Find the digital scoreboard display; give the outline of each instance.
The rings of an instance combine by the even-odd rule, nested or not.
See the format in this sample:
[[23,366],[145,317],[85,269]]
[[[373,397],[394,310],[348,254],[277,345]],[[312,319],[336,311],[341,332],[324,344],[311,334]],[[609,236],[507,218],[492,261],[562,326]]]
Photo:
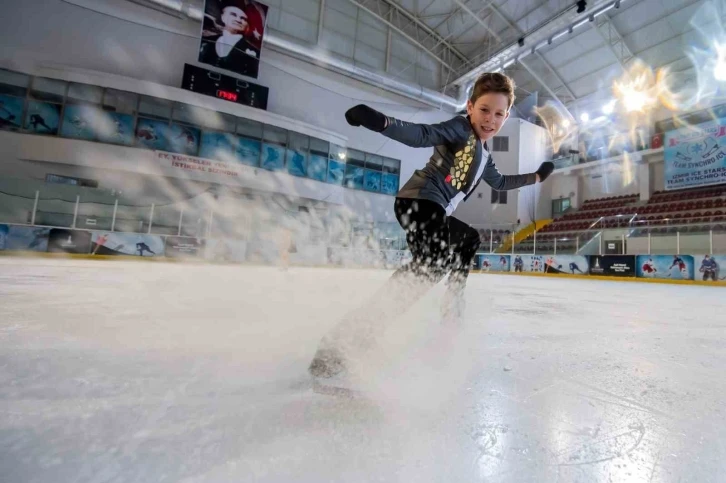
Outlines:
[[240,104],[266,110],[269,91],[266,87],[209,70],[185,63],[182,85],[183,89]]

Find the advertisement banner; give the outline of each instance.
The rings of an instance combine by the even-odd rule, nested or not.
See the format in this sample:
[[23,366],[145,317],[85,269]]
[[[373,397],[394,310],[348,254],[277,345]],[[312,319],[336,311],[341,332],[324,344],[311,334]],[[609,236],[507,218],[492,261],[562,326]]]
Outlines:
[[395,269],[399,268],[412,260],[412,253],[408,250],[381,250],[381,257],[383,261],[385,268],[390,269]]
[[508,255],[478,254],[474,260],[474,268],[486,272],[507,272],[511,271],[510,262],[512,258]]
[[96,255],[122,255],[147,257],[164,256],[164,242],[162,237],[155,235],[132,233],[122,233],[98,231],[92,232],[91,254]]
[[60,133],[62,137],[92,141],[96,140],[97,136],[96,129],[98,125],[99,109],[93,106],[82,104],[67,104],[64,110],[62,127]]
[[642,278],[672,279],[679,280],[694,280],[694,261],[692,256],[688,255],[638,255],[636,262],[637,277]]
[[203,174],[209,179],[216,177],[233,178],[240,178],[239,165],[191,156],[161,151],[155,151],[155,157],[163,167],[178,170]]
[[91,232],[78,230],[62,229],[55,229],[50,229],[47,251],[53,253],[89,254],[91,243]]
[[172,258],[196,258],[201,257],[204,253],[205,240],[198,238],[190,237],[170,236],[165,239],[165,256]]
[[5,95],[0,95],[0,129],[18,131],[21,127],[25,100],[24,97],[17,97]]
[[694,273],[694,280],[711,281],[726,281],[726,256],[702,255],[697,256],[693,256],[694,260],[694,267],[696,270]]
[[27,226],[0,224],[0,250],[17,251],[29,251],[46,252],[48,245],[49,229]]
[[135,135],[137,146],[153,150],[166,151],[169,149],[169,144],[170,130],[168,122],[164,121],[141,118],[138,119]]
[[370,250],[366,249],[358,249],[342,247],[328,247],[328,263],[338,266],[353,267],[385,267],[385,261],[383,251]]
[[216,160],[230,163],[234,163],[238,162],[237,153],[239,149],[240,138],[234,134],[214,131],[204,131],[201,135],[201,145],[199,149],[199,157],[211,160]]
[[125,145],[129,146],[133,144],[135,139],[134,128],[135,119],[132,115],[108,111],[102,111],[97,118],[98,125],[96,129],[97,140],[103,143]]
[[315,180],[322,181],[326,181],[326,175],[328,158],[315,154],[310,154],[308,164],[308,177]]
[[664,141],[665,189],[670,190],[701,186],[714,185],[726,182],[726,119],[717,119],[686,128],[667,132]]
[[273,171],[278,170],[282,170],[285,166],[285,148],[275,144],[263,143],[262,156],[260,167]]
[[199,147],[201,133],[200,129],[188,125],[172,123],[169,132],[169,150],[179,154],[196,155]]
[[595,275],[621,277],[636,277],[636,256],[610,255],[607,256],[590,256],[590,274]]
[[268,7],[253,0],[206,0],[205,4],[200,46],[198,58],[199,62],[254,78],[258,78],[261,51],[264,37]]
[[245,241],[229,239],[207,239],[204,248],[204,259],[216,262],[228,262],[241,263],[246,261],[247,244]]
[[532,272],[557,274],[560,273],[586,275],[589,273],[589,263],[587,257],[574,255],[515,255],[512,264],[512,272]]
[[327,247],[324,245],[302,244],[297,244],[295,250],[290,254],[289,259],[291,264],[298,265],[316,266],[325,265],[327,261]]
[[36,101],[29,101],[25,122],[25,129],[36,134],[57,135],[60,123],[60,118],[61,106],[58,104]]

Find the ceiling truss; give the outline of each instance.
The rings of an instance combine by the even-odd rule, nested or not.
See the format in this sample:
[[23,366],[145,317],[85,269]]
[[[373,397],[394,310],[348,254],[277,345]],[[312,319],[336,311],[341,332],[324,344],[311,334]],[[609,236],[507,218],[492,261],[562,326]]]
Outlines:
[[[447,40],[426,24],[423,20],[407,11],[397,4],[390,0],[347,0],[379,20],[411,42],[451,72],[456,72],[469,67],[470,63],[466,56]],[[387,57],[391,56],[389,51]],[[447,21],[448,17],[443,21]]]

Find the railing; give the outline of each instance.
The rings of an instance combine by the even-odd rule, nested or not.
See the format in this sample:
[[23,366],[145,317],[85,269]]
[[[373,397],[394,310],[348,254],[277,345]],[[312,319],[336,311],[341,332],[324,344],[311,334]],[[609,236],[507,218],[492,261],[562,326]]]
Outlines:
[[169,182],[154,185],[154,195],[139,196],[103,189],[22,179],[0,178],[0,224],[14,224],[44,227],[221,239],[231,239],[243,241],[284,238],[287,231],[296,243],[310,243],[358,249],[363,248],[393,250],[406,249],[405,235],[397,223],[364,223],[356,221],[346,214],[335,214],[333,210],[317,213],[313,207],[307,212],[299,210],[299,202],[290,202],[286,207],[285,196],[273,199],[263,196],[250,197],[246,194],[238,194],[198,188],[196,193],[189,194],[193,189],[189,185],[182,188]]
[[542,253],[592,255],[617,254],[670,254],[687,253],[720,254],[726,253],[726,217],[697,217],[696,222],[684,223],[682,219],[671,218],[658,221],[642,219],[635,214],[610,217],[602,217],[591,224],[589,228],[578,230],[564,230],[560,232],[539,232],[533,237],[517,244],[514,253]]

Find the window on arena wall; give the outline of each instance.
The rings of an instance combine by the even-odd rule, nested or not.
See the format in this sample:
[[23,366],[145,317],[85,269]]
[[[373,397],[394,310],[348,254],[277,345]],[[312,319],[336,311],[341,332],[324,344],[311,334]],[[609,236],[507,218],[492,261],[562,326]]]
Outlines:
[[294,132],[289,132],[289,143],[286,155],[286,163],[288,173],[297,176],[303,177],[307,176],[307,165],[310,137]]
[[103,112],[103,120],[104,124],[101,129],[105,134],[101,137],[101,142],[106,142],[112,144],[133,145],[135,137],[134,134],[135,120],[138,110],[139,98],[138,94],[111,89],[105,89],[102,102],[101,108]]
[[26,131],[39,134],[52,135],[57,135],[61,126],[61,114],[63,107],[63,101],[66,94],[67,86],[65,82],[49,79],[35,77],[31,82],[31,87],[25,109],[23,127]]
[[281,128],[183,103],[114,89],[41,77],[0,69],[0,129],[42,135],[58,136],[95,142],[177,153],[229,162],[238,162],[275,171],[286,171],[292,175],[360,190],[395,195],[399,188],[400,161],[356,150],[347,151],[344,147]]
[[502,191],[492,190],[491,193],[491,203],[494,204],[507,204],[507,191]]
[[571,198],[566,198],[558,199],[552,201],[552,213],[553,217],[559,216],[565,213],[570,209],[571,205]]
[[345,179],[344,183],[347,188],[363,189],[365,185],[365,160],[366,156],[363,152],[351,149],[347,151],[346,167],[345,170]]
[[345,148],[331,143],[329,154],[327,176],[327,182],[333,184],[342,185],[344,181],[345,170],[345,166],[347,155]]
[[139,113],[136,121],[135,136],[135,147],[163,151],[169,151],[169,129],[171,118],[172,102],[167,100],[159,99],[146,96],[141,96],[138,109]]
[[399,189],[400,169],[400,160],[388,158],[384,158],[384,162],[381,187],[381,192],[385,194],[396,195]]
[[236,132],[239,137],[238,159],[243,163],[252,166],[259,166],[262,152],[263,125],[258,122],[238,117],[237,121]]
[[492,152],[509,152],[509,136],[495,136],[492,140]]
[[327,171],[328,157],[330,150],[330,143],[312,137],[310,140],[307,175],[312,179],[323,182],[327,182]]
[[368,191],[377,192],[381,192],[381,183],[384,161],[381,156],[366,153],[364,179],[364,189]]

